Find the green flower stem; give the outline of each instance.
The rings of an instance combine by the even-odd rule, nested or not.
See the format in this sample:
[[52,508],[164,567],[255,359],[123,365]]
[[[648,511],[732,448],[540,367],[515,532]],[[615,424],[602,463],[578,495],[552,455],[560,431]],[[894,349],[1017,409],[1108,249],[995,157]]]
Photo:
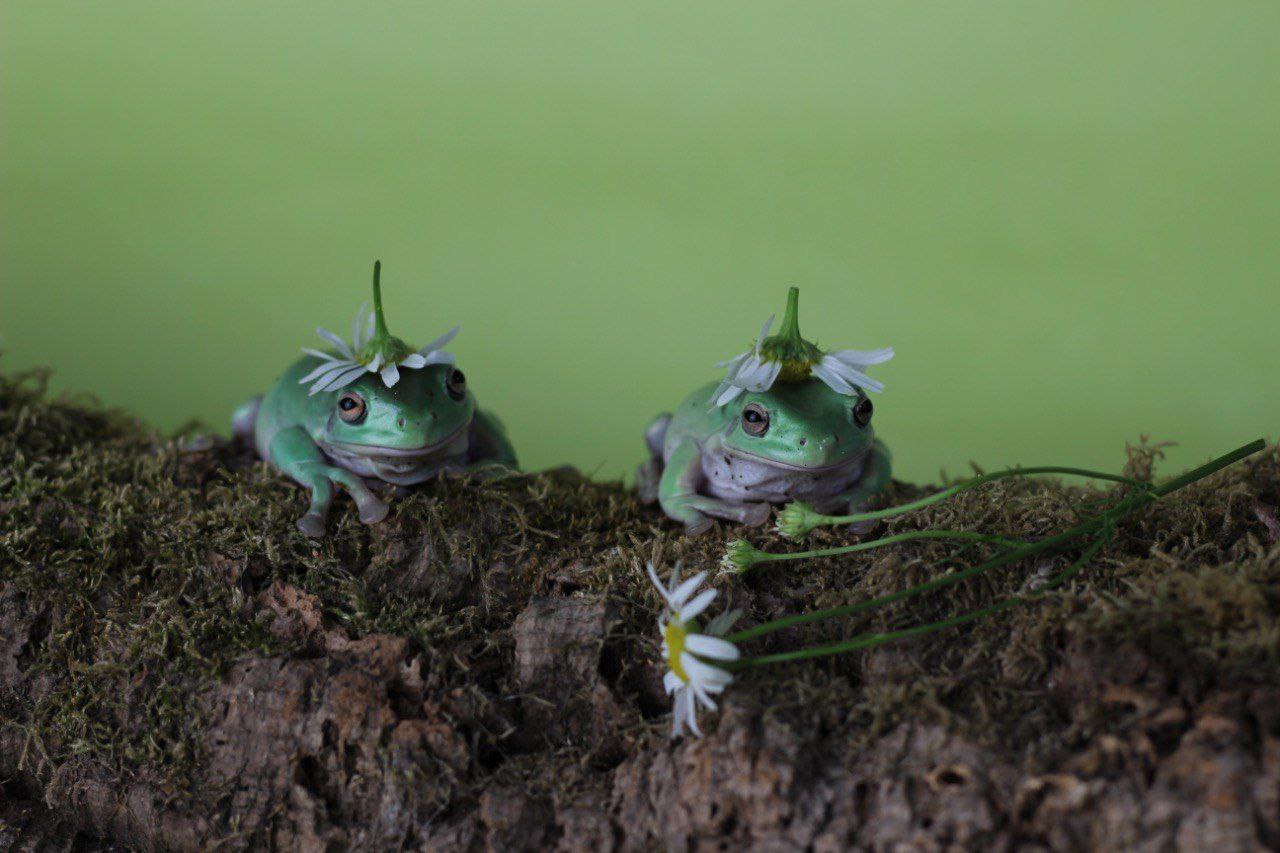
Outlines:
[[730,642],[738,643],[801,624],[853,614],[936,589],[952,585],[995,568],[1019,561],[1038,554],[1062,548],[1081,536],[1108,529],[1119,520],[1157,499],[1187,486],[1265,448],[1265,441],[1259,439],[1156,487],[1144,486],[1144,490],[1131,495],[1112,508],[1056,535],[1013,549],[972,567],[874,599],[848,605],[780,618],[736,633],[727,637]]
[[[728,666],[732,670],[832,655],[872,647],[908,637],[933,633],[993,615],[1033,599],[1035,595],[1010,597],[985,608],[948,618],[895,631],[860,635],[847,641],[821,646],[739,660]],[[1061,572],[1051,578],[1037,591],[1037,595],[1063,583],[1089,563],[1110,539],[1110,528],[1106,528],[1086,549],[1077,560]]]
[[919,530],[905,532],[852,545],[797,552],[758,552],[753,558],[753,563],[835,556],[869,550],[880,547],[915,540],[942,539],[979,543],[990,543],[1010,547],[1017,547],[1027,544],[1023,541],[1010,538],[967,531],[943,530]]
[[1002,479],[1037,474],[1064,474],[1120,483],[1143,489],[1152,489],[1151,484],[1124,476],[1078,468],[1057,466],[1040,466],[1036,467],[1017,468],[981,475],[907,504],[869,512],[842,516],[820,515],[813,516],[814,526],[838,525],[885,518],[907,513],[929,506],[986,483]]
[[788,340],[800,340],[801,336],[798,324],[798,297],[799,291],[798,287],[790,287],[788,292],[787,303],[783,319],[778,330],[777,337]]
[[383,310],[380,282],[380,260],[376,260],[374,265],[372,285],[373,291],[373,303],[375,318],[375,329],[374,340],[381,342],[390,337]]

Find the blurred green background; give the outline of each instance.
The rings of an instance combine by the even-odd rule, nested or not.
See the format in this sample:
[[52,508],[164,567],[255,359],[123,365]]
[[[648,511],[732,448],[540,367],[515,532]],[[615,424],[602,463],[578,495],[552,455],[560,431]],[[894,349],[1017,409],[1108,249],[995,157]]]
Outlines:
[[59,389],[89,390],[167,430],[195,416],[221,428],[239,400],[266,387],[322,324],[345,333],[381,257],[391,329],[418,345],[460,322],[456,352],[482,402],[503,416],[529,468],[570,462],[601,477],[620,476],[640,460],[645,421],[715,374],[712,363],[744,349],[793,283],[802,287],[802,331],[826,347],[897,347],[898,359],[875,371],[889,386],[877,400],[877,425],[908,479],[1018,462],[1121,466],[1124,443],[1144,432],[1182,443],[1168,465],[1182,467],[1280,426],[1280,5],[1265,3],[491,3],[5,2],[0,8],[0,319],[5,369],[52,364]]

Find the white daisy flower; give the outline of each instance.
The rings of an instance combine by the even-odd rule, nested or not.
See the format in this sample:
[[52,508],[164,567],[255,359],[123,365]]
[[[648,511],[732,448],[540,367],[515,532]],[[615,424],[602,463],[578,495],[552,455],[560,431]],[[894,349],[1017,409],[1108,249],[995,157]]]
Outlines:
[[338,335],[324,328],[317,328],[317,334],[336,348],[338,356],[311,348],[303,348],[303,352],[321,360],[318,366],[299,380],[300,384],[312,383],[309,394],[339,390],[355,381],[366,372],[379,374],[387,388],[396,385],[400,377],[400,368],[417,369],[433,364],[454,364],[455,357],[442,349],[460,332],[460,327],[455,327],[419,350],[413,351],[401,340],[388,333],[381,305],[380,262],[375,262],[373,282],[374,308],[373,313],[367,313],[368,303],[363,304],[352,326],[353,341],[349,344]]
[[753,349],[716,365],[728,369],[726,375],[711,397],[711,408],[726,405],[744,392],[759,392],[767,390],[777,381],[800,382],[812,375],[840,394],[856,396],[862,391],[881,392],[884,384],[869,377],[865,372],[868,367],[888,361],[895,355],[892,347],[866,351],[856,350],[843,350],[824,352],[801,336],[798,329],[798,288],[792,287],[789,292],[787,308],[779,333],[771,337],[767,335],[774,318],[770,317],[762,329]]
[[696,722],[699,707],[714,711],[718,708],[712,696],[720,694],[732,680],[731,673],[704,660],[733,661],[739,659],[739,651],[734,644],[722,638],[741,615],[740,611],[727,612],[712,620],[703,631],[698,631],[695,619],[704,612],[717,595],[715,588],[695,593],[707,575],[703,571],[683,582],[679,580],[679,563],[673,571],[669,586],[664,586],[650,563],[647,568],[650,579],[664,600],[665,610],[658,620],[659,631],[662,636],[662,652],[669,668],[664,677],[664,687],[673,700],[672,738],[680,737],[686,726],[697,736],[703,735]]
[[745,391],[763,391],[772,386],[782,368],[781,362],[764,360],[761,349],[775,316],[771,315],[762,328],[753,350],[745,352],[728,361],[717,362],[716,367],[728,368],[726,376],[713,394],[713,407],[725,405]]

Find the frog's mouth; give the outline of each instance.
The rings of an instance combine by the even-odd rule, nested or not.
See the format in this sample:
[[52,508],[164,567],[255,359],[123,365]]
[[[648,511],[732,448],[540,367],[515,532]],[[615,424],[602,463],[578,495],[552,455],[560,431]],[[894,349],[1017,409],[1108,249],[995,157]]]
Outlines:
[[433,455],[456,441],[470,424],[464,423],[448,435],[438,441],[418,447],[406,448],[394,447],[374,444],[334,441],[325,443],[329,446],[349,454],[370,458],[394,458],[411,459]]
[[769,467],[803,473],[817,475],[835,472],[861,464],[869,451],[869,449],[854,453],[848,457],[838,461],[824,465],[814,466],[806,466],[761,456],[739,448],[731,448],[729,454],[756,462]]

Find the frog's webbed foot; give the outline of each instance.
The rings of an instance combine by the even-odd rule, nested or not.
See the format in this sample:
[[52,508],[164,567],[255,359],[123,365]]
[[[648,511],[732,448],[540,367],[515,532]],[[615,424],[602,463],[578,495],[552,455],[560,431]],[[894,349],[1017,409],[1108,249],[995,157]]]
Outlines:
[[[843,495],[827,509],[818,509],[822,512],[856,514],[866,512],[876,494],[874,490],[858,487]],[[875,528],[878,522],[872,519],[849,523],[845,528],[848,532],[859,535],[864,534]]]
[[659,500],[659,488],[662,472],[662,462],[658,459],[651,459],[638,466],[636,473],[636,492],[641,503],[648,506]]
[[698,535],[707,531],[712,526],[714,517],[754,527],[766,523],[771,516],[772,508],[771,504],[758,502],[746,503],[722,500],[699,495],[685,496],[677,501],[668,500],[664,505],[664,510],[673,517],[684,522],[686,535]]
[[699,518],[691,522],[687,522],[684,529],[685,535],[689,537],[697,537],[705,534],[714,526],[715,522],[711,517],[699,514]]
[[332,504],[335,484],[349,492],[356,502],[361,522],[371,524],[382,521],[388,514],[389,506],[375,495],[360,477],[346,470],[331,466],[317,466],[304,474],[299,473],[298,478],[311,491],[311,501],[308,510],[297,522],[298,529],[309,537],[320,538],[325,535],[326,521]]
[[375,494],[382,497],[395,497],[400,495],[407,491],[407,487],[398,484],[392,483],[376,478],[369,478],[364,481],[367,487]]
[[742,520],[743,524],[752,527],[760,526],[768,522],[772,515],[772,504],[761,502],[752,503],[746,504],[747,511]]

